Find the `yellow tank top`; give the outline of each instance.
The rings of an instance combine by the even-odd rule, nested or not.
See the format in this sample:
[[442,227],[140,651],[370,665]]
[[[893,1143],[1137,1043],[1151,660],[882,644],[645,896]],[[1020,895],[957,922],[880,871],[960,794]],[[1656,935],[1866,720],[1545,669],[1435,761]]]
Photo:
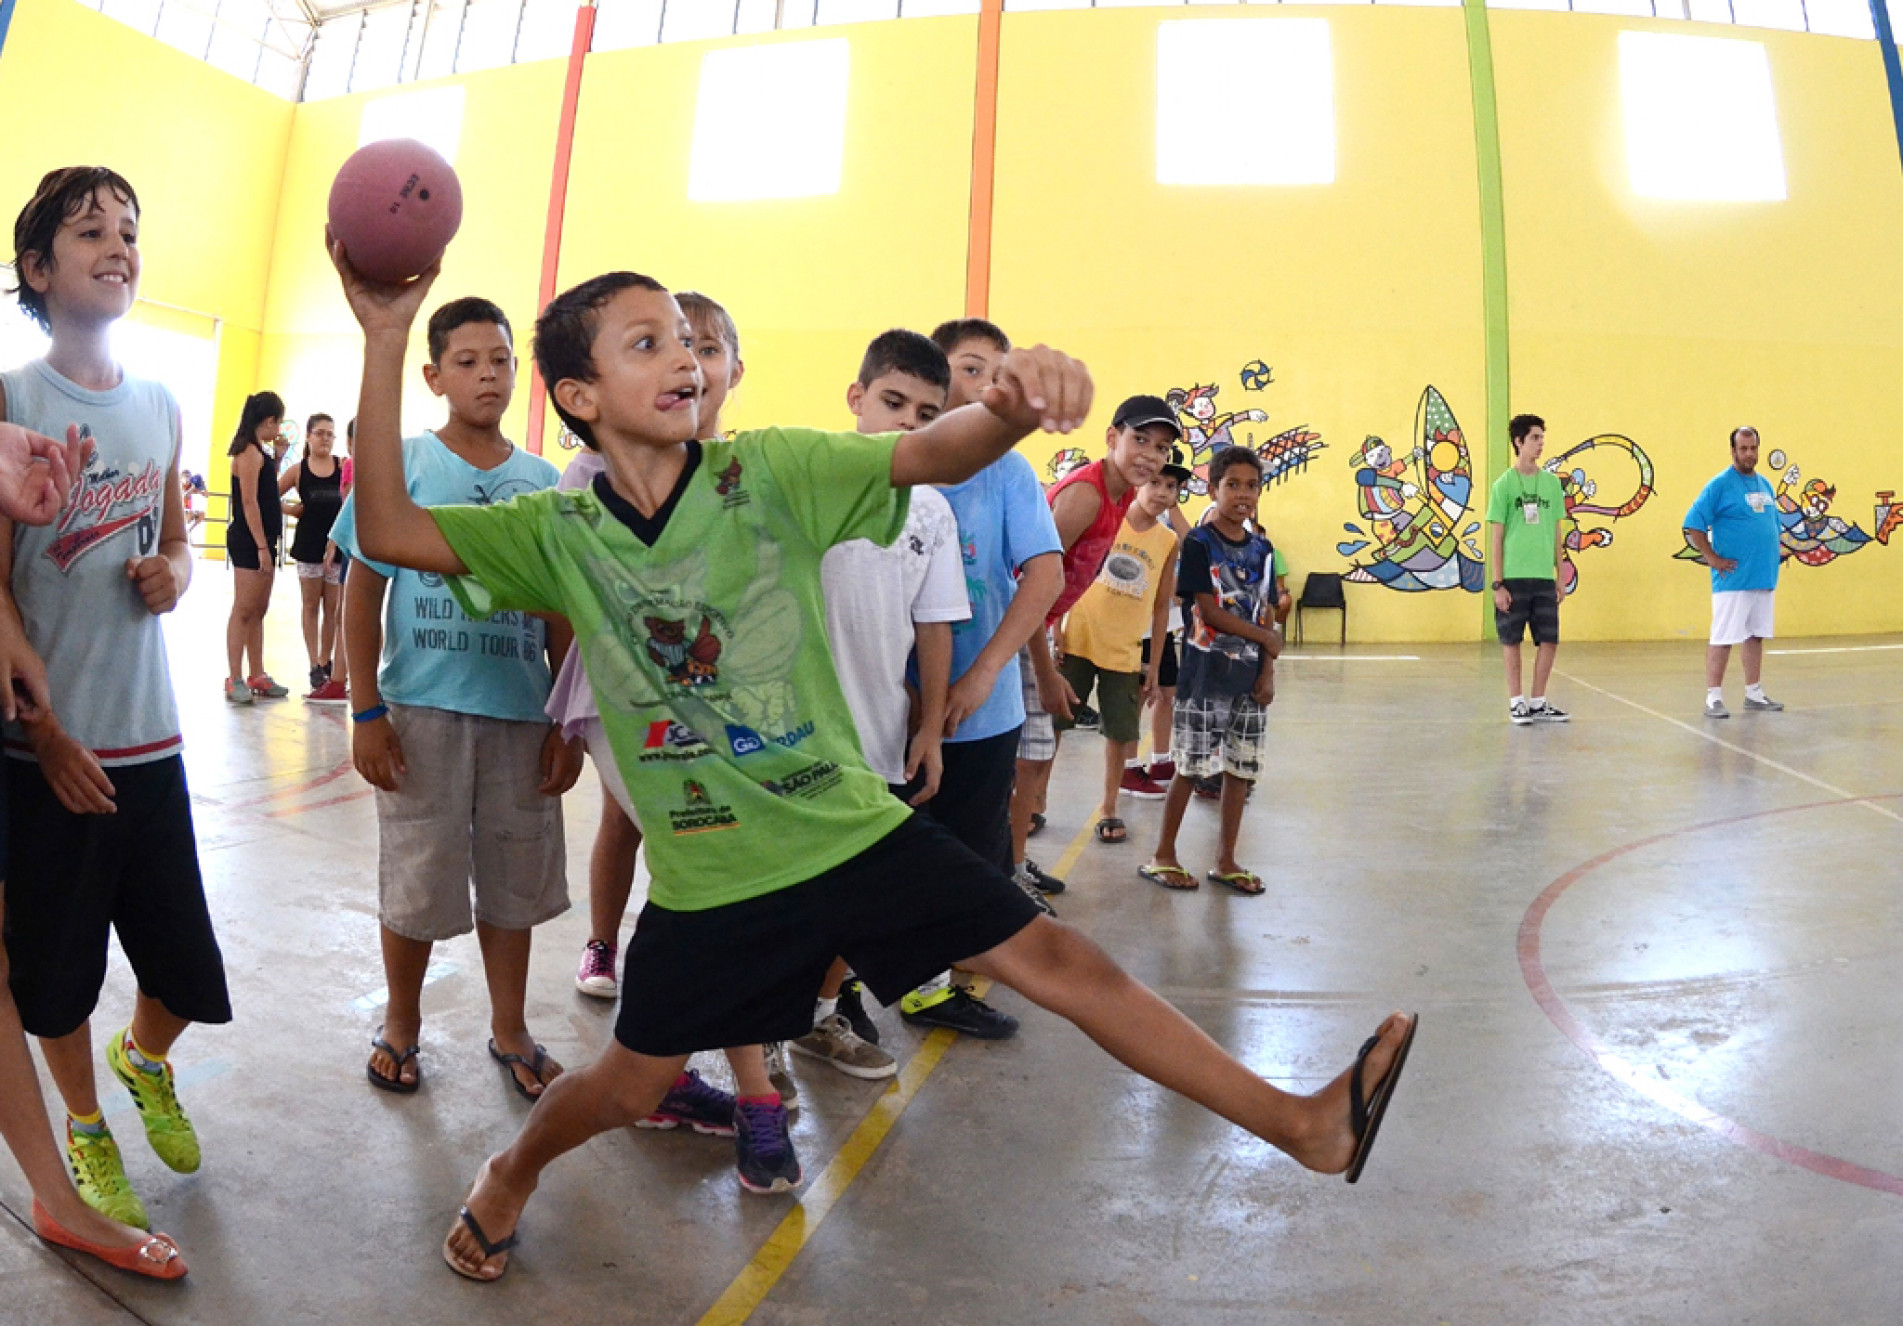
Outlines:
[[1141,672],[1141,642],[1150,626],[1158,582],[1177,555],[1177,538],[1166,522],[1160,521],[1141,534],[1125,519],[1097,576],[1065,618],[1062,640],[1065,653],[1082,656],[1108,671],[1135,673]]

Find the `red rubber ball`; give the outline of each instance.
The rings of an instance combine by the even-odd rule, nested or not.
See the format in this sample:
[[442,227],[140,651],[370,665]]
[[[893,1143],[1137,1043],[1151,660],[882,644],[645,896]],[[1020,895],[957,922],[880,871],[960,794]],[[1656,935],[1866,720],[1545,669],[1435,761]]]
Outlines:
[[334,180],[328,199],[328,223],[358,271],[376,281],[399,282],[418,276],[440,257],[457,231],[462,216],[462,191],[454,170],[438,153],[417,140],[395,139],[371,143],[359,149],[344,163]]

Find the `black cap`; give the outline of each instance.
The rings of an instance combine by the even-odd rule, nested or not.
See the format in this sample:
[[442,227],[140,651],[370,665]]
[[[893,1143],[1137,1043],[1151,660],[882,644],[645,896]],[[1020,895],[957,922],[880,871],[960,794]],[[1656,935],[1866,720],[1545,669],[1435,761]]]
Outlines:
[[1128,398],[1119,406],[1113,418],[1112,426],[1116,428],[1140,428],[1153,425],[1167,426],[1179,440],[1183,435],[1183,430],[1174,410],[1163,399],[1150,395],[1137,395]]
[[1175,479],[1179,485],[1187,484],[1192,477],[1192,472],[1185,463],[1185,458],[1181,448],[1172,446],[1170,459],[1161,469],[1160,473]]

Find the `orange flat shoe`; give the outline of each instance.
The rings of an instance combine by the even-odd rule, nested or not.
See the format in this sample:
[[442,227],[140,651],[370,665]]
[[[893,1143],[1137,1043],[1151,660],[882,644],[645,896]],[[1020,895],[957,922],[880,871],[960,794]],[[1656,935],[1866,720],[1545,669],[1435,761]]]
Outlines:
[[188,1269],[176,1245],[169,1236],[162,1233],[153,1234],[134,1247],[110,1248],[90,1243],[69,1232],[56,1221],[36,1199],[31,1207],[35,1232],[45,1241],[93,1256],[118,1269],[158,1280],[176,1280],[185,1276]]

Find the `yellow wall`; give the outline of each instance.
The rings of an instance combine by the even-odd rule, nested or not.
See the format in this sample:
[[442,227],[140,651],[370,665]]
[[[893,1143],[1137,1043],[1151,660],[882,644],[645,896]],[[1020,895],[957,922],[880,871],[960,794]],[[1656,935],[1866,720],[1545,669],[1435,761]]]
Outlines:
[[779,423],[851,428],[844,398],[869,339],[892,326],[930,327],[963,312],[977,20],[945,17],[827,29],[816,36],[851,40],[844,169],[840,191],[833,196],[756,202],[690,203],[686,191],[700,63],[705,51],[736,42],[662,46],[591,55],[586,63],[561,260],[562,286],[620,267],[646,272],[674,289],[698,289],[725,304],[737,321],[748,373],[722,423],[740,427]]
[[[1876,43],[1754,30],[1695,29],[1764,43],[1769,57],[1790,196],[1783,203],[1669,203],[1637,198],[1628,187],[1619,91],[1618,32],[1633,27],[1685,32],[1685,25],[1497,11],[1491,17],[1499,89],[1507,221],[1514,408],[1546,415],[1555,442],[1568,445],[1600,432],[1623,432],[1638,441],[1656,462],[1658,493],[1640,513],[1615,525],[1613,546],[1585,554],[1580,592],[1566,605],[1566,631],[1576,638],[1704,637],[1709,626],[1708,573],[1672,559],[1686,509],[1706,481],[1727,466],[1729,429],[1750,422],[1808,478],[1822,477],[1839,488],[1833,513],[1872,531],[1872,495],[1878,488],[1903,492],[1903,449],[1894,442],[1894,386],[1903,374],[1903,260],[1893,238],[1903,207],[1903,175]],[[1872,544],[1826,568],[1784,564],[1777,603],[1779,632],[1794,635],[1903,630],[1903,550]]]
[[0,98],[6,132],[0,134],[0,194],[9,223],[48,169],[79,163],[106,163],[127,177],[141,195],[142,300],[192,311],[220,322],[220,376],[213,420],[212,486],[225,484],[223,449],[214,440],[229,436],[255,373],[257,336],[262,325],[278,197],[294,108],[284,101],[68,0],[19,0],[0,60]]
[[[1222,410],[1262,409],[1270,418],[1238,430],[1261,442],[1297,424],[1321,433],[1324,447],[1304,471],[1269,489],[1260,508],[1270,535],[1290,554],[1292,588],[1310,571],[1346,569],[1335,548],[1357,511],[1350,458],[1370,432],[1407,450],[1422,388],[1437,385],[1477,446],[1483,416],[1480,269],[1474,155],[1461,16],[1456,11],[1373,8],[1277,10],[1330,19],[1334,58],[1338,176],[1333,186],[1233,189],[1158,186],[1154,158],[1156,25],[1181,9],[1007,14],[1003,32],[993,315],[1017,342],[1048,341],[1087,359],[1098,381],[1098,410],[1081,443],[1098,455],[1111,412],[1125,395],[1218,382]],[[1478,619],[1472,596],[1457,591],[1408,594],[1360,585],[1351,592],[1350,639],[1471,639]],[[1238,371],[1256,359],[1273,367],[1272,385],[1246,391]],[[1040,467],[1058,444],[1039,437],[1023,445]]]

